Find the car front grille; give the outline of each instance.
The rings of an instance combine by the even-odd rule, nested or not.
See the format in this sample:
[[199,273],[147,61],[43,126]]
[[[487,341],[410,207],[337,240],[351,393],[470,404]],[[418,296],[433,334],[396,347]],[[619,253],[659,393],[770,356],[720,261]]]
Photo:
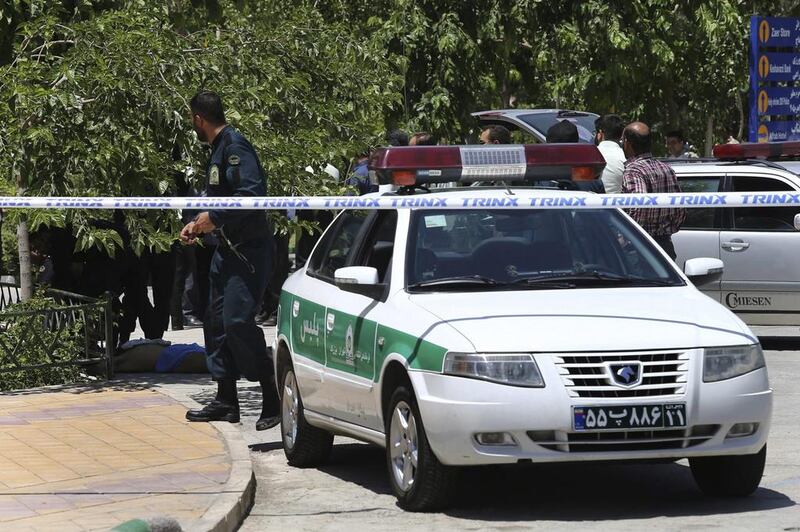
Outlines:
[[585,452],[609,452],[682,449],[699,445],[712,439],[719,429],[721,425],[698,425],[685,429],[636,430],[632,431],[604,431],[571,433],[560,431],[528,431],[528,436],[534,443],[549,450],[568,453]]
[[[671,395],[681,395],[685,393],[689,368],[689,352],[669,351],[668,352],[574,353],[553,356],[555,363],[563,383],[571,397],[580,398],[614,398],[651,397]],[[608,363],[624,363],[626,362],[640,362],[642,373],[641,383],[628,389],[613,382],[608,367]]]

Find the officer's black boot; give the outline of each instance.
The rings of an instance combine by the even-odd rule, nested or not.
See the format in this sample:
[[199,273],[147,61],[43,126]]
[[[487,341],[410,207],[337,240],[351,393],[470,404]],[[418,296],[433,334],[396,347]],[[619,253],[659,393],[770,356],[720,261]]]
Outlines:
[[275,384],[274,379],[260,382],[262,391],[262,409],[260,417],[256,424],[256,431],[266,430],[278,425],[281,419],[280,412],[280,402]]
[[237,391],[236,388],[236,380],[230,379],[217,381],[218,387],[216,398],[212,402],[201,409],[197,410],[189,410],[186,414],[186,419],[195,422],[226,421],[233,423],[239,423],[240,417]]

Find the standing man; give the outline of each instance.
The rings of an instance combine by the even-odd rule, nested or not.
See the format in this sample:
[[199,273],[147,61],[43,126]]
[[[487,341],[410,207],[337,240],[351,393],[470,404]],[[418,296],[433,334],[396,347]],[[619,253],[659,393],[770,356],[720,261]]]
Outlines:
[[608,114],[598,118],[595,122],[595,143],[606,161],[606,165],[602,173],[601,178],[606,193],[617,194],[622,192],[622,177],[626,158],[620,143],[624,125],[621,117],[615,114]]
[[[670,166],[654,158],[651,152],[651,136],[649,127],[641,122],[633,122],[624,129],[622,137],[624,152],[627,158],[622,181],[622,193],[681,193],[675,173]],[[671,236],[679,230],[686,216],[685,209],[648,209],[629,209],[628,214],[648,232],[653,238],[667,253],[674,260],[676,256]]]
[[[261,416],[256,425],[256,430],[265,430],[279,424],[279,403],[276,386],[272,380],[274,370],[268,355],[263,332],[254,321],[270,275],[274,245],[271,229],[264,210],[215,210],[202,211],[182,229],[180,237],[183,242],[194,242],[198,236],[212,232],[217,236],[219,243],[213,255],[210,270],[210,300],[203,324],[209,372],[218,387],[216,399],[202,409],[187,411],[186,419],[197,422],[220,421],[238,422],[240,417],[236,381],[241,377],[261,383],[263,400]],[[211,144],[212,152],[206,170],[205,196],[266,196],[266,177],[253,147],[240,133],[226,123],[221,98],[213,92],[203,91],[196,94],[190,102],[191,121],[200,141]]]

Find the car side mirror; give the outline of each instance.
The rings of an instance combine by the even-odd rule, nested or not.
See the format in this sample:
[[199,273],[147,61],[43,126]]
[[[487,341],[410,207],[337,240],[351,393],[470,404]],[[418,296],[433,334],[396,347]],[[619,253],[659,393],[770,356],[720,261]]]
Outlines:
[[800,231],[800,213],[799,213],[794,216],[794,218],[793,225],[796,230]]
[[377,269],[373,267],[357,266],[338,268],[334,273],[335,284],[341,290],[366,296],[375,299],[380,299],[386,288],[386,284],[380,284]]
[[724,264],[722,260],[715,258],[710,258],[702,257],[700,258],[693,258],[686,261],[684,267],[684,272],[689,279],[696,285],[700,285],[718,281],[722,276],[724,269]]

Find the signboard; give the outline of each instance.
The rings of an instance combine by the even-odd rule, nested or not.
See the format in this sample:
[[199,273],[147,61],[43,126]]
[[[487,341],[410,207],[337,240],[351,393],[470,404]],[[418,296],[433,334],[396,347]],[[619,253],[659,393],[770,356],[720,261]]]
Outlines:
[[788,115],[800,115],[800,87],[763,87],[758,89],[756,100],[757,110],[759,116],[779,115],[783,116]]
[[792,18],[760,17],[751,17],[757,20],[757,27],[755,35],[757,36],[759,46],[764,47],[800,47],[800,20]]
[[749,128],[749,141],[756,142],[800,140],[800,19],[752,16],[751,21],[751,46],[750,63],[751,97]]

